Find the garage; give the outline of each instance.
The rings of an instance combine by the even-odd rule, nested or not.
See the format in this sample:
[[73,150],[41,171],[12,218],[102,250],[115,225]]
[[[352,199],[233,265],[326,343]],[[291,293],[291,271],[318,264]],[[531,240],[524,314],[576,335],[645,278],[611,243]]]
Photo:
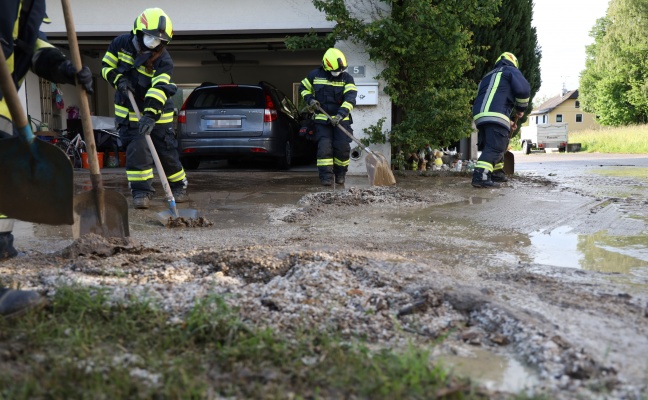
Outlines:
[[[316,10],[310,0],[244,0],[223,7],[215,7],[213,2],[205,0],[183,4],[167,1],[156,3],[173,19],[174,37],[168,49],[174,61],[175,68],[172,79],[180,89],[175,100],[178,109],[192,89],[204,82],[227,83],[248,83],[269,82],[297,101],[298,97],[296,86],[309,71],[320,64],[323,52],[319,50],[305,50],[293,51],[286,49],[284,42],[288,35],[303,35],[313,32],[323,35],[331,31],[333,23],[325,20],[325,15]],[[91,112],[97,116],[113,116],[113,89],[100,77],[101,60],[112,38],[130,30],[134,19],[142,10],[142,5],[120,0],[108,0],[101,2],[77,2],[72,5],[74,19],[84,63],[90,67],[96,78],[96,91],[90,100]],[[30,115],[46,123],[50,129],[63,129],[67,127],[66,108],[79,103],[74,87],[64,85],[60,89],[65,105],[61,108],[52,105],[50,86],[31,73],[26,81],[23,99]],[[357,66],[354,77],[360,91],[369,86],[375,93],[379,83],[373,79],[379,69],[362,50],[349,43],[341,42],[335,45],[345,52],[350,67]],[[357,136],[362,135],[362,129],[375,123],[379,118],[386,117],[386,127],[391,126],[391,104],[387,96],[382,93],[367,105],[359,104],[354,111],[354,128]],[[56,2],[49,2],[48,14],[53,23],[42,27],[52,43],[63,48],[68,46],[61,6]],[[349,170],[364,170],[364,165],[353,166]],[[96,19],[98,15],[108,15],[109,19]],[[383,149],[387,156],[390,150]]]

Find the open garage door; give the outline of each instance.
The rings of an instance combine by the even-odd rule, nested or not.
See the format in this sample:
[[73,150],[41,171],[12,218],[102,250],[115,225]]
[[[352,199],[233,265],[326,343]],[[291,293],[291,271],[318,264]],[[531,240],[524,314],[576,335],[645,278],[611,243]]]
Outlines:
[[[245,84],[255,84],[261,81],[268,81],[287,94],[294,93],[293,84],[301,81],[310,71],[321,63],[322,50],[303,50],[293,51],[286,49],[284,42],[287,36],[306,34],[291,32],[276,32],[260,34],[196,35],[183,35],[177,32],[168,48],[175,65],[172,80],[180,87],[178,101],[182,101],[193,88],[204,82]],[[96,76],[100,76],[101,60],[113,36],[79,37],[79,44],[85,60]],[[109,101],[112,91],[105,82],[98,82],[98,114],[111,115],[112,111]],[[67,46],[67,38],[50,35],[50,40],[53,44],[63,47]]]

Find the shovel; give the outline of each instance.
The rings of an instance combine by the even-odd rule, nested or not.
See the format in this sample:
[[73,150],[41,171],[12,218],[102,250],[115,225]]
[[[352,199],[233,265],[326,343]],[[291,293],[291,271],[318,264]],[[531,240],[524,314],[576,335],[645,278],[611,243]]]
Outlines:
[[[388,162],[385,156],[377,152],[373,152],[365,146],[347,130],[342,125],[338,124],[337,127],[352,140],[363,150],[367,152],[367,156],[365,158],[365,162],[370,185],[375,186],[391,186],[397,184]],[[318,105],[318,110],[323,114],[332,122],[332,119],[328,113],[327,113]]]
[[[104,189],[100,172],[95,141],[87,95],[82,85],[77,85],[79,93],[80,106],[82,121],[82,125],[87,147],[92,189],[75,196],[73,208],[74,212],[73,237],[76,239],[88,233],[92,233],[107,237],[129,237],[128,208],[128,202],[121,193],[114,191],[108,191]],[[70,6],[68,0],[62,0],[62,5],[73,64],[77,72],[83,67]]]
[[0,212],[9,217],[24,221],[54,225],[73,224],[72,199],[74,191],[73,182],[73,168],[68,157],[57,147],[36,138],[22,109],[14,81],[8,68],[5,56],[0,45],[0,87],[19,135],[0,140]]
[[[508,175],[513,175],[514,173],[515,165],[515,161],[514,154],[509,150],[507,150],[504,155],[504,165],[503,169],[505,174]],[[518,125],[517,124],[518,118],[517,113],[514,117],[514,124]],[[512,136],[513,132],[512,130],[511,134]]]
[[[156,214],[156,218],[165,226],[169,226],[169,219],[174,218],[194,219],[198,217],[198,210],[190,209],[178,209],[167,178],[160,160],[149,133],[145,137],[145,138],[156,167],[169,206],[169,211],[161,212]],[[134,111],[138,120],[141,119],[140,112],[132,93],[129,90],[128,96]]]

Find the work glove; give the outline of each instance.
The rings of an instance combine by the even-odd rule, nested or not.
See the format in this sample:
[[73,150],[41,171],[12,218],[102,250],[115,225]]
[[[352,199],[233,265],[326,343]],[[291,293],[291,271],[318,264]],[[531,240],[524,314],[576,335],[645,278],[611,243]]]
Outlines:
[[144,114],[139,121],[139,133],[142,135],[149,135],[152,131],[155,125],[156,121],[151,117],[145,115]]
[[118,80],[117,89],[117,90],[123,94],[124,96],[128,97],[128,93],[130,92],[134,93],[134,88],[132,84],[127,78],[123,77],[122,77]]
[[84,89],[89,95],[94,93],[92,73],[87,66],[82,67],[81,71],[76,72],[76,69],[70,60],[66,60],[58,71],[62,70],[65,76],[66,83],[68,83],[76,85],[77,82],[82,85]]
[[313,98],[308,103],[308,110],[311,112],[317,111],[320,105],[319,101]]
[[333,126],[337,126],[343,119],[344,118],[340,115],[337,115],[331,118],[331,123]]

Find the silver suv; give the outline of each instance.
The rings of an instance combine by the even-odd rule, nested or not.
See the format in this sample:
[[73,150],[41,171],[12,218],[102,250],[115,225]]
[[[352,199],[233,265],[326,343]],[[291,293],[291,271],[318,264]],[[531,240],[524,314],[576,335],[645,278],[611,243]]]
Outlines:
[[299,135],[302,119],[296,107],[285,94],[267,82],[261,82],[257,85],[248,85],[204,83],[190,94],[178,114],[178,142],[181,161],[186,169],[197,169],[202,160],[215,159],[224,159],[233,162],[243,159],[273,159],[281,169],[290,167],[297,158],[310,161],[315,158],[315,144]]

